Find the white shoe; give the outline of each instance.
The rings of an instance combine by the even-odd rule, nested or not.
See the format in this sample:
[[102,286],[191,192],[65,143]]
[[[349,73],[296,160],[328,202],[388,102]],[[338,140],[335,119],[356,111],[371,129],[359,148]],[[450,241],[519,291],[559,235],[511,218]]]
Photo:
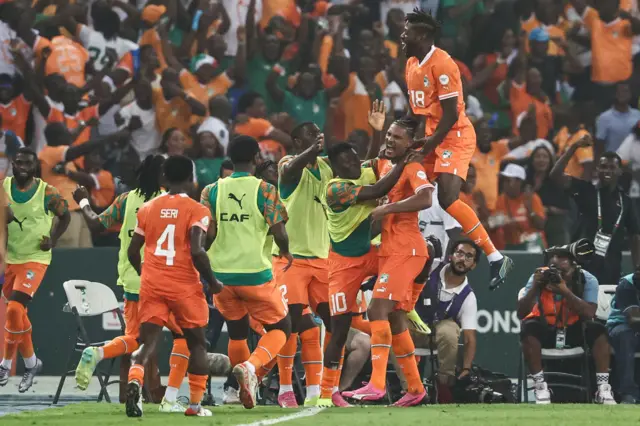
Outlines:
[[598,404],[611,405],[617,405],[612,393],[611,386],[608,384],[602,384],[598,385],[598,389],[596,393],[594,402]]
[[222,401],[224,405],[240,405],[241,403],[240,399],[239,398],[239,390],[235,389],[232,387],[228,387],[224,392]]
[[239,398],[245,408],[250,409],[255,407],[256,403],[256,397],[258,386],[258,380],[256,374],[251,369],[248,361],[234,367],[232,371],[239,385]]
[[191,416],[208,417],[212,416],[212,412],[210,410],[203,408],[200,404],[198,411],[195,410],[189,407],[185,412],[184,411],[185,416]]
[[550,396],[550,392],[548,388],[547,383],[543,381],[544,382],[539,382],[534,384],[534,391],[536,402],[536,404],[540,404],[542,405],[551,403]]
[[159,412],[164,413],[185,413],[187,407],[177,401],[170,402],[163,398],[161,403],[159,407]]

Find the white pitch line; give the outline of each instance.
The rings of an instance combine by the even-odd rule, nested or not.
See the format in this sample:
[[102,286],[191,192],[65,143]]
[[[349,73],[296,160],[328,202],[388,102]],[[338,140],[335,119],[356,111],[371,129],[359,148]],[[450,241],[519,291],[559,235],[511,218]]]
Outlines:
[[301,418],[313,416],[323,411],[326,407],[315,407],[309,408],[296,413],[283,416],[271,419],[263,420],[251,423],[238,425],[236,426],[263,426],[272,425],[284,422]]

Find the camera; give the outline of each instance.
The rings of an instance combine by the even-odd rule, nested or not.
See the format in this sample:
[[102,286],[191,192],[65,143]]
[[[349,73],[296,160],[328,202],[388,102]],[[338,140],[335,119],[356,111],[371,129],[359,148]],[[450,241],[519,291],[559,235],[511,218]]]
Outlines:
[[544,270],[542,276],[543,274],[543,278],[544,282],[549,284],[556,285],[560,284],[562,280],[561,271],[553,266],[548,267],[550,268]]
[[591,258],[595,251],[595,248],[592,242],[587,239],[582,239],[567,245],[551,247],[544,251],[545,258],[545,264],[549,264],[549,258],[555,255],[569,258],[580,265],[586,264],[590,262]]

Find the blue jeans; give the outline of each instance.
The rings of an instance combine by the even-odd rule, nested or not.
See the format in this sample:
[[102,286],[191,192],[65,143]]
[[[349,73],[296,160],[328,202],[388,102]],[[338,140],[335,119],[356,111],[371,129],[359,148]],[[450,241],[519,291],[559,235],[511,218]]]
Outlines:
[[640,399],[640,394],[638,386],[635,381],[635,355],[636,351],[640,350],[640,335],[635,333],[626,323],[617,325],[609,329],[610,342],[615,352],[615,365],[618,387],[617,391],[624,396],[631,396],[637,400]]

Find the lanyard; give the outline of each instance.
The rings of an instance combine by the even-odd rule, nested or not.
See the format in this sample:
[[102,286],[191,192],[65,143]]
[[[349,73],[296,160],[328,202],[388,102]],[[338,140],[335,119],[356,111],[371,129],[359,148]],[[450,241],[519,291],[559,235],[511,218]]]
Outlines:
[[[560,313],[562,318],[562,322],[563,328],[566,328],[566,323],[568,319],[569,318],[565,318],[565,307],[563,301],[565,300],[561,298],[560,303]],[[553,298],[553,302],[554,314],[556,322],[555,326],[556,326],[557,329],[559,324],[558,320],[559,318],[557,311],[555,296],[554,294]]]
[[[601,200],[600,191],[598,188],[597,193],[597,204],[598,226],[598,232],[602,232],[602,217]],[[624,210],[623,205],[623,200],[622,193],[619,193],[620,212],[611,234],[612,236],[619,226],[621,222]]]

